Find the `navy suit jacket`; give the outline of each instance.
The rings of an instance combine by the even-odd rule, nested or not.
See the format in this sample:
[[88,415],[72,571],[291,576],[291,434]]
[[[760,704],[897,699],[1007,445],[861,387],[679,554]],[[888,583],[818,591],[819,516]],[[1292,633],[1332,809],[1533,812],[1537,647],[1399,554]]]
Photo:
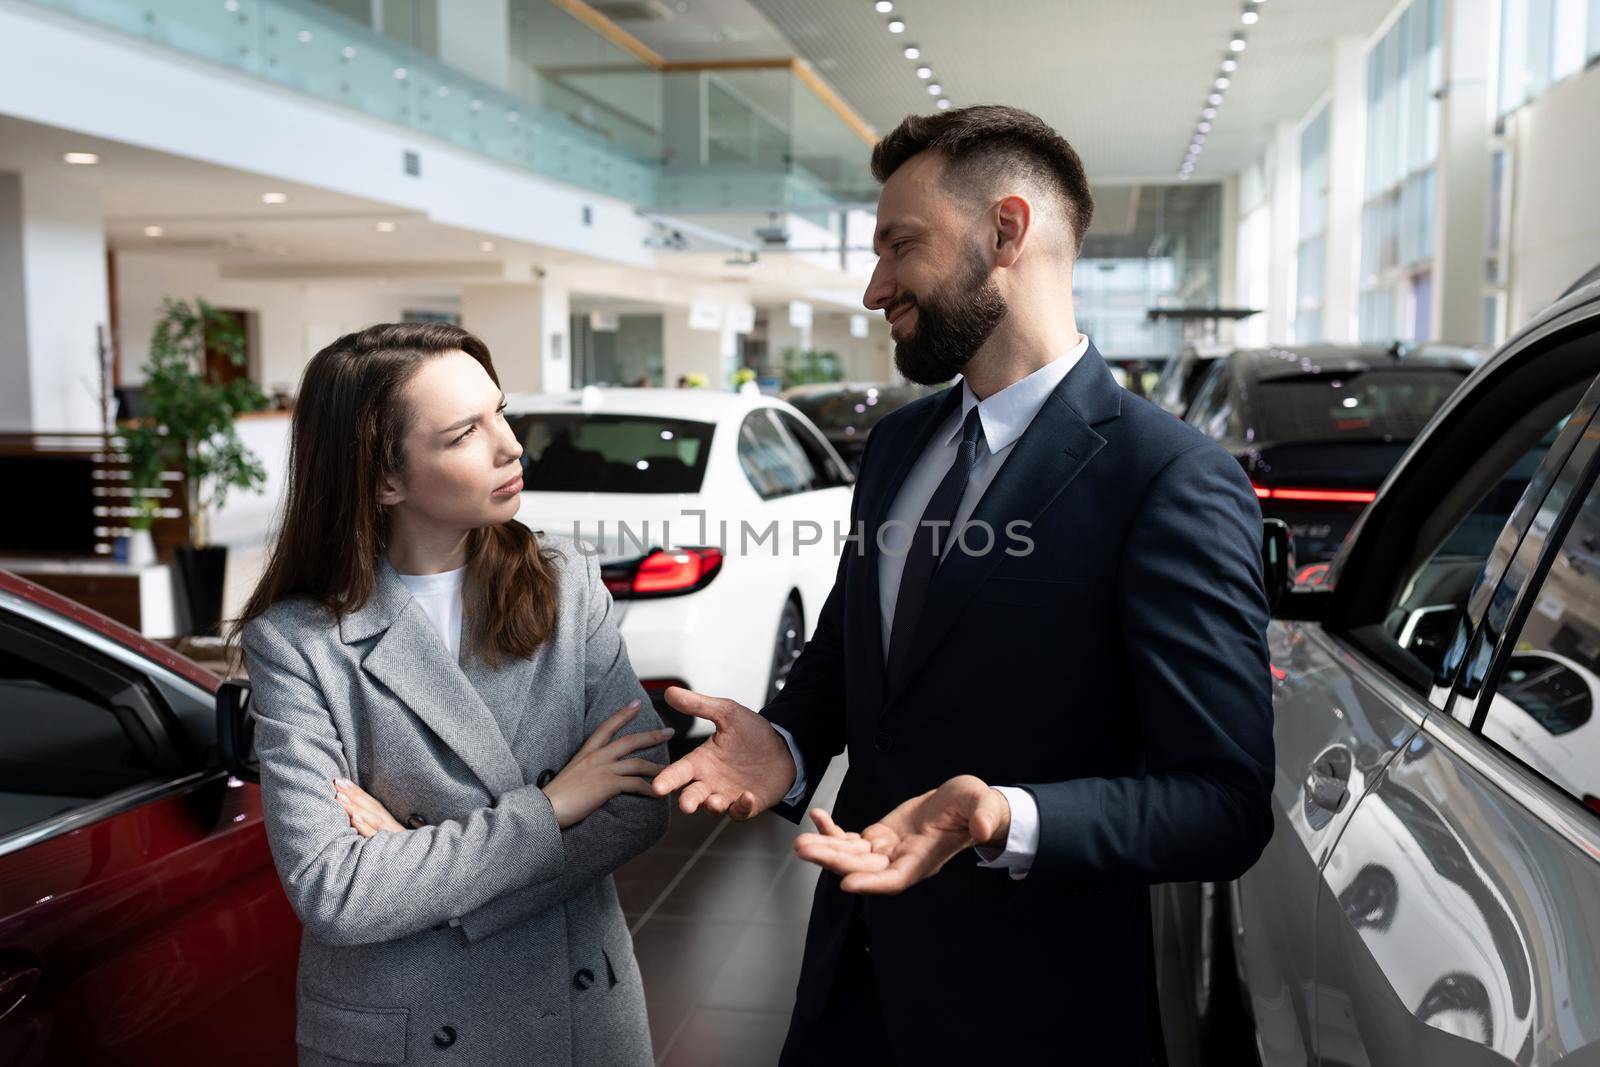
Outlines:
[[[833,813],[842,827],[859,831],[898,804],[960,774],[1027,788],[1038,801],[1042,834],[1030,874],[1020,881],[960,854],[939,873],[898,897],[854,898],[824,871],[816,891],[795,1011],[805,1020],[821,1015],[850,921],[859,908],[867,928],[884,1019],[901,1058],[941,1063],[969,1055],[1088,1063],[1147,1062],[1150,983],[1148,888],[1153,882],[1233,880],[1255,862],[1271,833],[1272,728],[1259,505],[1243,469],[1227,452],[1180,420],[1119,387],[1092,344],[1026,429],[971,516],[996,531],[990,552],[952,549],[934,578],[904,670],[892,684],[883,665],[876,534],[913,463],[960,401],[960,386],[918,401],[882,419],[868,440],[853,503],[853,520],[865,524],[862,547],[847,546],[815,632],[765,716],[792,733],[813,788],[834,756],[848,749],[849,767]],[[1005,530],[1023,519],[1032,550]],[[810,796],[778,813],[798,821]]]

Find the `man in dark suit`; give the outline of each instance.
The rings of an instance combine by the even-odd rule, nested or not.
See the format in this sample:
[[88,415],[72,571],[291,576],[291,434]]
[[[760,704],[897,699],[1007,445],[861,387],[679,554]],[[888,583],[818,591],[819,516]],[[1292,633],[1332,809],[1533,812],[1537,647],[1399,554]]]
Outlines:
[[674,707],[715,721],[718,733],[654,780],[658,794],[681,788],[680,807],[748,818],[770,808],[796,822],[829,761],[847,748],[850,762],[833,814],[812,812],[820,832],[799,837],[796,851],[821,866],[784,1063],[1012,1061],[1145,1064],[1162,1054],[1154,1010],[1147,889],[1154,882],[1235,879],[1255,861],[1271,832],[1272,737],[1258,502],[1237,462],[1198,432],[1117,386],[1099,353],[1077,329],[1069,283],[1093,203],[1077,152],[1037,117],[1008,107],[977,107],[908,119],[874,148],[879,261],[864,302],[888,313],[899,370],[914,382],[963,381],[887,416],[869,437],[852,508],[861,537],[843,553],[836,583],[780,696],[761,712],[680,689],[667,693]]

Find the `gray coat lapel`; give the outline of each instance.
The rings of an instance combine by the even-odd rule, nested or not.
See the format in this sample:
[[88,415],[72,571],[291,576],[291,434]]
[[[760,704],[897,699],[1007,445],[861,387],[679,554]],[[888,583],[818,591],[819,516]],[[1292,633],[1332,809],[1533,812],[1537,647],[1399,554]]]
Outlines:
[[[475,686],[461,664],[451,663],[443,643],[390,564],[380,560],[377,587],[366,605],[340,619],[341,638],[348,644],[381,635],[362,661],[362,669],[394,694],[450,749],[462,759],[494,797],[526,783],[498,720],[484,700],[491,695]],[[494,673],[478,661],[471,666],[472,673],[488,678],[516,673],[511,663]],[[490,686],[495,696],[512,681],[509,677]],[[477,658],[464,651],[463,661]]]

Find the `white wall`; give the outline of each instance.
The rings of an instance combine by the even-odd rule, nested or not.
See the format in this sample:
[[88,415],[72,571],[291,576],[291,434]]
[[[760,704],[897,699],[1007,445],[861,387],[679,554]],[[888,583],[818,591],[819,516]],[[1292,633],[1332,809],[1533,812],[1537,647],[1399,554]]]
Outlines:
[[877,314],[868,315],[868,337],[854,338],[850,332],[850,315],[816,311],[812,331],[812,347],[822,351],[832,351],[839,355],[847,380],[885,382],[892,380],[892,344],[886,322]]
[[257,363],[251,368],[253,377],[267,392],[280,387],[295,392],[305,363],[319,350],[343,334],[377,323],[399,321],[404,310],[451,310],[440,299],[377,288],[370,283],[335,284],[222,279],[217,264],[180,255],[122,251],[116,255],[118,320],[124,385],[142,382],[141,367],[147,357],[150,336],[164,298],[201,299],[219,307],[257,313]]
[[1600,196],[1595,195],[1600,167],[1600,140],[1593,135],[1600,112],[1600,65],[1555,85],[1543,95],[1508,118],[1507,140],[1511,147],[1513,179],[1510,243],[1509,327],[1513,332],[1542,308],[1557,298],[1577,278],[1600,263]]

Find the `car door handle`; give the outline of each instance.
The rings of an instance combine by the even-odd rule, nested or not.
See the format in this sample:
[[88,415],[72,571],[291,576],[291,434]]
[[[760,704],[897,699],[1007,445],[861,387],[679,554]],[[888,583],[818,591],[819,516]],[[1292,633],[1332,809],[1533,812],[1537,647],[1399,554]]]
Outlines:
[[1306,801],[1308,808],[1315,808],[1330,814],[1339,812],[1347,801],[1349,795],[1348,782],[1353,762],[1348,749],[1342,746],[1334,746],[1326,751],[1315,760],[1308,771],[1305,781]]

